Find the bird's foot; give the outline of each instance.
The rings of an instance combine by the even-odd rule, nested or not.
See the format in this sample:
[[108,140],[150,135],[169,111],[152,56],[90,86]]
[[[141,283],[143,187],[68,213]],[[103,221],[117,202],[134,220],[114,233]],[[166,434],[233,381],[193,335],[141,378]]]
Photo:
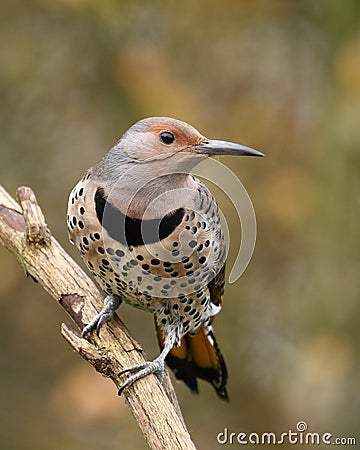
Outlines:
[[152,373],[156,375],[161,384],[164,377],[165,366],[164,368],[164,359],[161,354],[159,357],[152,361],[147,361],[143,363],[132,366],[121,371],[118,375],[120,376],[125,373],[130,372],[138,372],[130,377],[119,387],[118,395],[121,395],[124,389],[132,384],[136,381]]
[[105,299],[105,305],[101,312],[87,325],[86,325],[82,331],[82,337],[84,337],[88,334],[95,330],[97,335],[99,335],[100,330],[103,325],[108,321],[113,318],[116,311],[120,305],[122,301],[120,297],[113,295],[108,295]]

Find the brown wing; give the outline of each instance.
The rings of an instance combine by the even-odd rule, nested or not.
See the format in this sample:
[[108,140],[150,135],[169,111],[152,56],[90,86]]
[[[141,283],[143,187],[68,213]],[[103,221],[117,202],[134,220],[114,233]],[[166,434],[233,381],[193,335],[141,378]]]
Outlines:
[[212,279],[208,285],[208,287],[210,294],[210,298],[212,303],[217,306],[221,306],[222,301],[224,292],[225,282],[225,263],[222,268],[216,276]]

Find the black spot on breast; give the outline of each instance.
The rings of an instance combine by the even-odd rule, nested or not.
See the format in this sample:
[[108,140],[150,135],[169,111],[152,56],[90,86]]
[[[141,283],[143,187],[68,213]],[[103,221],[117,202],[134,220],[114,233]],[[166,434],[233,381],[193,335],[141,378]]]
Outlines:
[[180,208],[172,211],[164,217],[158,219],[146,220],[131,218],[124,214],[109,202],[107,200],[104,194],[104,190],[100,187],[95,194],[95,205],[97,217],[99,222],[107,231],[111,237],[124,245],[131,246],[136,246],[153,243],[168,237],[181,222],[184,216],[184,209]]

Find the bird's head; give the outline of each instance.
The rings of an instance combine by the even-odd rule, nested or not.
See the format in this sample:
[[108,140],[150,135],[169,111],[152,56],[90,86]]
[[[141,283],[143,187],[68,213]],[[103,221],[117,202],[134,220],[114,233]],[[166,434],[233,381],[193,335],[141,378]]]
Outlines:
[[165,168],[170,172],[181,170],[189,170],[205,157],[215,155],[261,156],[264,156],[261,152],[239,144],[225,141],[207,139],[189,124],[172,118],[164,117],[152,117],[138,121],[126,131],[111,152],[111,157],[121,157],[124,162],[151,165],[155,162],[157,169]]
[[[98,165],[93,168],[93,175],[107,195],[111,195],[111,202],[124,212],[131,205],[131,214],[136,218],[145,209],[154,196],[164,192],[173,192],[174,198],[172,202],[176,204],[181,200],[180,196],[188,195],[193,196],[195,192],[192,179],[189,173],[195,165],[208,156],[217,155],[264,156],[259,151],[231,142],[208,139],[187,123],[167,117],[153,117],[140,120],[128,129],[117,143],[107,154]],[[179,188],[191,188],[189,192],[180,194]],[[158,204],[155,209],[161,208]]]

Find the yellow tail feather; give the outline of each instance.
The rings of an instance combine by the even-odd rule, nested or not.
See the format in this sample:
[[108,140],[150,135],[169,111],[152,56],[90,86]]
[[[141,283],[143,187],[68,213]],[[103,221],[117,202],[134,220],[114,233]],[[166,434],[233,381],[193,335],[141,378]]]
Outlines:
[[[198,392],[197,378],[203,379],[211,384],[221,399],[228,400],[227,390],[226,392],[227,372],[225,363],[215,339],[211,325],[210,323],[206,328],[203,324],[195,335],[187,335],[182,338],[180,346],[172,349],[166,359],[166,362],[173,371],[177,379],[183,380],[192,391]],[[159,344],[162,349],[163,346],[163,336],[161,328],[156,323],[156,328]]]

